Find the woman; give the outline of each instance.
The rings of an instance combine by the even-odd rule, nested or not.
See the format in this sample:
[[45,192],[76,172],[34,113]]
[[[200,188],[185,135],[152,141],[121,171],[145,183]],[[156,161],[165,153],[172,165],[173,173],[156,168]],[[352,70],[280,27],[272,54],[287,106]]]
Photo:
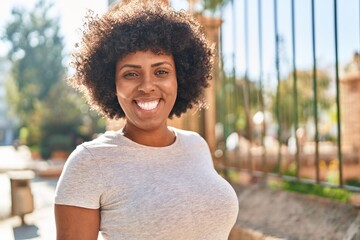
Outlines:
[[203,90],[208,84],[210,77],[212,52],[201,31],[198,23],[184,12],[177,12],[169,7],[150,1],[129,1],[112,8],[100,18],[88,16],[83,38],[78,50],[74,55],[75,74],[71,79],[73,85],[83,92],[91,105],[108,118],[126,118],[125,127],[119,131],[109,131],[93,141],[81,144],[69,157],[58,184],[55,199],[55,215],[58,240],[77,239],[96,240],[100,230],[104,239],[180,239],[189,240],[193,239],[226,240],[237,216],[238,204],[236,194],[230,185],[215,172],[210,153],[204,138],[193,132],[167,127],[167,119],[175,115],[179,116],[188,109],[198,104]]

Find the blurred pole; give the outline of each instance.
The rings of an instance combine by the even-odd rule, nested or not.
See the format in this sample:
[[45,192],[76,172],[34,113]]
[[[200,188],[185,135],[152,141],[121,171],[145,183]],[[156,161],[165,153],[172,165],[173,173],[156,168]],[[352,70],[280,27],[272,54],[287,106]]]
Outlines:
[[[225,91],[226,85],[226,77],[224,71],[224,60],[223,41],[224,27],[222,23],[219,30],[219,49],[218,53],[219,61],[219,84],[217,87],[217,101],[216,105],[217,113],[217,122],[223,123],[222,131],[222,135],[220,141],[221,143],[220,148],[223,152],[222,153],[222,161],[223,167],[221,168],[224,178],[229,181],[228,164],[227,158],[226,139],[228,135],[227,131],[228,127],[227,125],[226,117],[228,113],[228,110]],[[224,6],[220,6],[220,19],[223,20],[224,10]],[[225,102],[225,107],[223,106]]]
[[339,69],[338,48],[338,38],[337,17],[338,17],[337,10],[337,0],[334,0],[333,5],[334,3],[333,9],[334,7],[334,28],[335,50],[335,66],[336,88],[336,95],[337,117],[337,123],[338,139],[337,143],[338,147],[339,172],[339,186],[343,188],[343,167],[342,154],[341,133],[341,121],[340,96]]
[[318,106],[317,87],[317,75],[316,46],[316,41],[315,20],[315,4],[314,0],[312,0],[311,3],[312,33],[312,45],[313,67],[313,84],[314,102],[313,100],[314,115],[315,137],[314,136],[315,146],[315,150],[316,182],[320,184],[320,177],[319,156],[319,141],[318,120],[318,111],[317,104]]
[[275,39],[275,61],[277,77],[277,81],[276,100],[276,114],[278,126],[278,140],[279,144],[278,151],[278,167],[279,167],[278,171],[278,175],[281,176],[282,174],[281,168],[282,164],[282,155],[281,151],[282,139],[282,132],[280,114],[280,67],[279,46],[279,42],[278,21],[278,7],[277,0],[274,0],[274,19]]
[[251,94],[250,91],[250,85],[248,76],[249,62],[249,41],[248,20],[249,22],[248,15],[248,1],[244,0],[244,38],[245,44],[244,42],[245,52],[245,69],[244,80],[243,93],[244,105],[246,121],[246,134],[249,142],[249,146],[247,150],[247,158],[248,168],[250,172],[251,174],[253,169],[251,150],[252,146],[252,134],[251,113],[250,98],[249,94]]
[[263,49],[262,45],[263,45],[262,24],[262,0],[258,0],[258,23],[259,45],[259,77],[260,99],[260,107],[261,111],[263,114],[264,118],[262,122],[261,133],[261,146],[263,147],[262,156],[262,165],[263,171],[266,175],[267,171],[266,152],[265,141],[264,141],[266,134],[266,126],[265,111],[264,96],[264,92],[263,71]]
[[298,103],[297,82],[297,77],[296,56],[296,46],[295,25],[295,6],[294,0],[292,0],[291,3],[291,17],[292,45],[292,52],[293,60],[292,58],[293,72],[293,86],[294,106],[293,104],[294,110],[294,135],[296,143],[296,151],[295,155],[296,169],[296,177],[298,181],[300,177],[300,157],[299,155],[300,151],[300,147],[299,140],[297,135],[298,123]]
[[236,61],[237,43],[236,45],[237,38],[236,11],[235,4],[234,0],[231,0],[231,7],[232,11],[231,15],[232,19],[232,50],[233,50],[232,55],[232,76],[231,81],[232,89],[230,97],[230,101],[229,101],[231,117],[229,121],[231,125],[231,133],[233,132],[237,132],[236,122],[237,110],[236,112],[237,105],[238,91],[237,87],[236,74],[237,76],[236,67]]

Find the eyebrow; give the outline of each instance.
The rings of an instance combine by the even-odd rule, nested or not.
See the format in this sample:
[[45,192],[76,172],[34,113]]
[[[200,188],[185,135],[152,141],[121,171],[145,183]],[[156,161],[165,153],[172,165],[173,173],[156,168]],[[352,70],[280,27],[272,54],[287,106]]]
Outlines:
[[171,63],[167,61],[162,61],[164,62],[155,63],[151,65],[151,67],[155,67],[165,64],[172,66],[172,64]]
[[[140,65],[128,64],[124,64],[124,65],[120,67],[119,71],[124,68],[127,67],[131,68],[135,68],[140,69],[141,67]],[[160,66],[165,64],[169,65],[173,67],[173,66],[170,62],[166,61],[162,61],[164,62],[160,62],[152,64],[151,63],[151,67],[155,67]]]

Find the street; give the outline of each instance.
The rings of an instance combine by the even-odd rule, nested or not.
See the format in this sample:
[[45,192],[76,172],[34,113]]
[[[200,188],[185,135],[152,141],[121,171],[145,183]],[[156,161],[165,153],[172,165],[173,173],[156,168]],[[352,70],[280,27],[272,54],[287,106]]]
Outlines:
[[53,214],[53,199],[55,187],[56,187],[57,179],[52,179],[34,178],[31,183],[31,188],[34,198],[34,202],[35,208],[34,212],[26,215],[25,218],[26,225],[21,225],[20,217],[15,216],[10,218],[11,208],[11,199],[10,182],[6,174],[0,174],[0,195],[2,196],[0,199],[0,231],[1,239],[6,240],[35,239],[41,239],[45,240],[55,239],[55,224]]
[[53,213],[53,203],[54,193],[57,182],[57,178],[44,178],[36,177],[31,180],[30,187],[34,201],[34,210],[32,213],[25,215],[25,221],[26,225],[21,225],[21,218],[17,216],[11,216],[11,208],[12,204],[9,171],[16,171],[28,169],[32,169],[40,163],[40,160],[35,161],[31,159],[30,150],[25,146],[20,146],[17,150],[12,146],[2,146],[0,149],[0,228],[0,240],[7,240],[36,239],[42,239],[46,240],[55,239],[55,227]]
[[[21,146],[16,150],[11,146],[0,146],[0,240],[49,240],[56,239],[56,231],[53,210],[54,196],[55,190],[59,175],[62,168],[63,162],[54,161],[32,160],[29,149],[25,146]],[[25,225],[21,225],[21,218],[18,216],[11,216],[11,209],[12,205],[10,176],[8,175],[13,171],[30,170],[34,170],[35,176],[30,182],[30,188],[33,196],[34,204],[34,212],[24,215]],[[97,239],[102,240],[101,235]]]

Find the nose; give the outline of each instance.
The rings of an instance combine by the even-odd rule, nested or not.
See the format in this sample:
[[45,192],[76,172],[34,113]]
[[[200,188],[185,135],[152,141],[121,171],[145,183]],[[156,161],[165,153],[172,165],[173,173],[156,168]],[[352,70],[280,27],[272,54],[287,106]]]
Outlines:
[[155,91],[155,87],[154,80],[151,75],[145,75],[140,83],[138,87],[138,91],[144,92],[145,93],[149,93]]

